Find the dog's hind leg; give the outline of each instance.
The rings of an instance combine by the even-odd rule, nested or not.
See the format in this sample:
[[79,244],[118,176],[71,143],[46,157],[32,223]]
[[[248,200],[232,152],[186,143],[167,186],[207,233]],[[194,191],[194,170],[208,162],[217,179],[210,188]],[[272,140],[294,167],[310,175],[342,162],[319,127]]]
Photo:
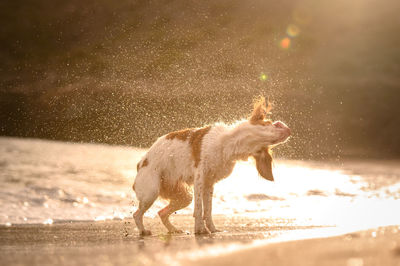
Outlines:
[[167,229],[168,229],[169,233],[181,233],[184,231],[178,229],[173,226],[169,220],[169,216],[176,211],[186,207],[190,204],[192,200],[192,196],[187,185],[182,183],[178,183],[178,184],[174,190],[168,193],[168,197],[170,198],[170,203],[164,208],[158,212],[162,222]]
[[138,210],[133,214],[133,217],[137,226],[139,230],[140,236],[151,235],[151,231],[145,229],[143,223],[143,217],[144,213],[148,210],[157,198],[159,194],[160,183],[160,179],[156,173],[147,173],[142,170],[136,178],[134,188],[139,204]]

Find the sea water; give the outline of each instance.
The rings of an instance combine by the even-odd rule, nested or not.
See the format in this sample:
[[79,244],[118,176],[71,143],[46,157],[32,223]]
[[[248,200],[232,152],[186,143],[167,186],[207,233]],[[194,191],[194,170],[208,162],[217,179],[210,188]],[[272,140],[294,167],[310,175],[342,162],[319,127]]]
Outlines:
[[[139,148],[96,144],[73,143],[43,140],[0,137],[0,224],[6,225],[30,223],[50,224],[55,222],[72,221],[93,221],[130,218],[137,207],[137,202],[132,187],[136,173],[136,164],[147,151]],[[258,175],[253,160],[238,162],[231,176],[215,185],[213,205],[213,213],[227,215],[250,215],[274,219],[295,219],[298,224],[313,225],[355,227],[359,229],[400,223],[400,161],[338,161],[328,162],[296,161],[276,159],[274,165],[275,182],[266,181]],[[155,217],[158,210],[165,206],[168,202],[159,198],[145,215]],[[176,213],[192,215],[193,203],[188,207]]]

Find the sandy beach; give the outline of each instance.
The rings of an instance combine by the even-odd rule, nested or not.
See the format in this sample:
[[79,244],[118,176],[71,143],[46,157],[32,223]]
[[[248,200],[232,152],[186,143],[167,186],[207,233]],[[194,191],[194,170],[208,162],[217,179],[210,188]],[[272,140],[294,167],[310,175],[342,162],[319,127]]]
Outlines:
[[[230,217],[216,216],[216,224],[222,232],[210,235],[196,236],[192,232],[193,218],[187,215],[178,215],[173,218],[176,225],[189,231],[185,234],[175,235],[168,235],[158,219],[147,218],[146,222],[153,231],[153,236],[142,238],[138,236],[137,230],[130,219],[113,221],[57,223],[50,225],[16,225],[0,227],[0,265],[196,265],[345,265],[400,265],[400,241],[399,235],[400,227],[394,226],[359,232],[355,232],[329,238],[325,236],[341,232],[332,228],[326,228],[315,226],[300,226],[289,220],[274,221],[246,216]],[[288,241],[286,239],[299,239],[312,237],[317,239]]]
[[184,234],[168,235],[156,212],[167,204],[163,200],[156,201],[145,217],[145,227],[153,232],[152,236],[140,238],[131,217],[137,206],[131,188],[135,174],[135,166],[143,151],[133,148],[2,138],[1,153],[0,178],[3,182],[0,191],[0,265],[248,265],[400,265],[400,217],[398,212],[400,202],[399,161],[349,161],[340,166],[331,162],[275,161],[276,182],[266,182],[259,177],[252,162],[243,162],[237,165],[231,177],[216,184],[213,211],[214,222],[221,232],[212,235],[194,236],[193,231],[194,224],[192,205],[171,216],[172,223],[178,228],[188,232]]

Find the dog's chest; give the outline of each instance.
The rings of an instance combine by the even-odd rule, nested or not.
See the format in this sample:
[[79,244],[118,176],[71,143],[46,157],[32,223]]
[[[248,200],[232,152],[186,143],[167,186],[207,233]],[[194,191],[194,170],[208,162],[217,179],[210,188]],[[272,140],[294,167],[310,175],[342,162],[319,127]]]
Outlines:
[[227,177],[231,174],[235,165],[235,162],[228,162],[230,163],[226,163],[217,168],[214,177],[216,182]]

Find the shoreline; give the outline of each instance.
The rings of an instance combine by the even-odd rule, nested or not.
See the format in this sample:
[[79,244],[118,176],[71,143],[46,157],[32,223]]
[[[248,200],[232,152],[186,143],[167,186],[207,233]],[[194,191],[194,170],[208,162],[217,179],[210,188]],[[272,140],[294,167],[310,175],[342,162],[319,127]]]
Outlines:
[[145,222],[154,234],[149,237],[139,237],[132,219],[104,221],[56,223],[49,225],[26,224],[7,226],[0,226],[0,261],[2,265],[104,265],[108,264],[159,265],[244,265],[238,262],[257,265],[268,259],[274,258],[272,265],[309,265],[306,260],[301,258],[302,252],[308,253],[307,258],[316,260],[321,257],[328,259],[328,254],[336,254],[343,260],[355,257],[369,261],[371,249],[376,250],[371,257],[380,257],[385,255],[385,265],[395,265],[400,262],[400,231],[400,226],[390,226],[356,232],[337,227],[327,227],[298,224],[294,221],[286,219],[276,220],[243,216],[228,217],[216,216],[215,223],[222,232],[209,235],[195,236],[192,231],[193,219],[190,215],[175,215],[172,220],[180,228],[189,231],[183,234],[168,235],[158,219],[145,218]]

